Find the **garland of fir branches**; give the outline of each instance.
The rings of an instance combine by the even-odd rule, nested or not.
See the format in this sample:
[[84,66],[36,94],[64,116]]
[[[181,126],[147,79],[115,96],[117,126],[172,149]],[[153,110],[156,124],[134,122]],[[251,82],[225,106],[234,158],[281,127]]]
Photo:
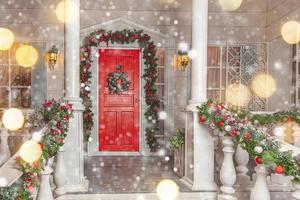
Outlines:
[[138,43],[141,50],[142,49],[145,68],[144,73],[142,77],[145,81],[144,89],[145,91],[145,101],[147,106],[144,115],[147,120],[149,125],[145,130],[147,143],[152,151],[156,150],[158,146],[157,140],[154,136],[158,129],[158,112],[160,104],[155,85],[157,78],[157,69],[156,46],[148,34],[145,33],[141,30],[130,30],[126,29],[119,31],[107,31],[102,29],[93,32],[87,36],[81,49],[80,82],[81,80],[81,98],[83,99],[83,103],[85,107],[84,116],[84,126],[86,134],[89,137],[94,124],[93,119],[94,114],[92,110],[92,104],[90,86],[91,88],[91,79],[93,75],[91,71],[91,66],[93,61],[91,57],[92,49],[93,47],[97,47],[103,44],[109,45],[110,44],[121,44]]
[[280,151],[280,141],[276,137],[269,135],[266,126],[271,128],[281,123],[294,121],[296,123],[300,124],[300,110],[295,109],[295,110],[279,112],[272,114],[251,114],[250,112],[243,110],[234,110],[225,104],[216,102],[212,100],[208,100],[207,102],[198,107],[199,122],[207,126],[212,129],[216,129],[221,133],[231,137],[236,145],[239,145],[248,152],[251,157],[255,160],[257,164],[264,164],[274,171],[275,173],[282,174],[293,177],[293,181],[300,182],[300,155],[294,156],[292,151]]
[[32,163],[28,163],[19,156],[16,160],[19,165],[20,165],[20,169],[23,173],[22,177],[15,183],[9,187],[0,188],[0,199],[7,200],[32,200],[31,195],[35,188],[39,186],[40,181],[40,177],[44,167],[44,164],[51,158],[55,156],[58,152],[60,147],[64,146],[64,141],[67,136],[67,134],[69,127],[69,120],[72,116],[72,105],[62,101],[60,102],[53,100],[46,100],[41,108],[37,108],[27,123],[32,127],[39,128],[47,126],[49,131],[44,134],[37,142],[38,142],[42,151],[42,155],[36,162]]

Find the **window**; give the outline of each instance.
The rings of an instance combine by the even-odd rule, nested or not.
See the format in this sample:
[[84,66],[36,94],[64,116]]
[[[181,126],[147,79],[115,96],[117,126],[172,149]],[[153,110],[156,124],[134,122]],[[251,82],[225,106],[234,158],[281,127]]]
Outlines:
[[[158,77],[156,83],[155,83],[158,95],[158,97],[160,101],[160,110],[162,110],[162,112],[165,108],[165,56],[166,50],[163,48],[158,48],[157,50],[157,54],[158,62],[157,60],[158,68],[157,66],[158,74],[157,72]],[[159,135],[163,136],[164,134],[164,120],[159,120]]]
[[209,98],[215,99],[219,101],[225,101],[226,76],[226,71],[225,48],[221,46],[209,46],[208,49],[208,75],[207,79],[208,81],[207,90],[207,94]]
[[0,108],[14,107],[19,108],[31,108],[31,68],[25,68],[18,65],[15,59],[15,53],[18,48],[21,44],[14,44],[10,50],[4,51],[0,51],[0,98]]
[[299,57],[300,53],[299,48],[299,44],[296,44],[292,46],[292,84],[292,88],[291,101],[293,105],[298,106],[299,106],[300,100],[300,59]]
[[[226,102],[225,95],[226,87],[230,84],[238,82],[247,86],[249,86],[253,77],[258,73],[256,72],[266,71],[266,62],[267,58],[266,54],[267,50],[267,45],[263,43],[250,43],[248,44],[235,44],[213,45],[209,45],[208,50],[208,61],[207,94],[208,98],[211,98],[222,102]],[[266,103],[265,99],[260,98],[253,93],[251,95],[251,99],[248,105],[248,109],[254,111],[262,111],[266,109]]]

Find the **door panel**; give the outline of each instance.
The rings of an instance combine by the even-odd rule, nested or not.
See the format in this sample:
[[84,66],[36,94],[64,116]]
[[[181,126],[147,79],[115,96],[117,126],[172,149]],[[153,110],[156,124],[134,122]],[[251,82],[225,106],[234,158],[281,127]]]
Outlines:
[[[139,92],[140,84],[139,69],[139,50],[129,50],[107,49],[99,49],[99,101],[99,131],[98,129],[99,137],[99,151],[139,151]],[[107,84],[107,77],[109,73],[116,71],[116,67],[119,63],[122,67],[121,71],[128,73],[128,78],[131,83],[128,91],[127,91],[120,95],[110,94]]]

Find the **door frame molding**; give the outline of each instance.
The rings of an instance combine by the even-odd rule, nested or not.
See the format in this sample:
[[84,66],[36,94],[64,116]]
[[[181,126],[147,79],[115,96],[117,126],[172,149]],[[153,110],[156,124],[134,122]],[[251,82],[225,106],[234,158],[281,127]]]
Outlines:
[[98,119],[99,113],[98,114],[99,96],[99,92],[98,88],[99,84],[99,76],[92,76],[91,82],[92,82],[90,90],[91,90],[93,105],[92,109],[94,114],[93,118],[94,122],[94,126],[91,132],[92,141],[88,141],[88,156],[139,156],[146,155],[148,150],[147,149],[145,138],[144,123],[143,108],[144,104],[143,85],[142,74],[144,70],[144,64],[142,58],[142,54],[141,50],[138,46],[138,44],[124,45],[115,44],[108,47],[106,45],[102,45],[98,47],[93,47],[91,55],[92,55],[92,63],[91,70],[93,74],[99,74],[99,61],[100,57],[99,53],[99,49],[110,49],[117,50],[115,49],[128,50],[139,50],[139,85],[140,83],[139,96],[140,100],[139,107],[139,133],[138,131],[139,137],[139,149],[137,152],[115,151],[112,152],[108,151],[99,151],[99,136],[98,129],[99,123]]

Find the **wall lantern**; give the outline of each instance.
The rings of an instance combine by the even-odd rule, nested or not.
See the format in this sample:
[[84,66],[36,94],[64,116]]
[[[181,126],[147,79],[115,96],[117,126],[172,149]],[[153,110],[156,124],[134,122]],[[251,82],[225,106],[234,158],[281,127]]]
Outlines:
[[178,69],[182,71],[185,71],[186,67],[189,65],[190,61],[190,59],[188,55],[188,44],[184,42],[180,42],[182,43],[179,43],[178,47],[178,51],[177,62],[176,64]]
[[52,70],[54,70],[54,68],[58,60],[58,49],[54,44],[51,49],[48,51],[47,55],[47,59],[49,67]]

